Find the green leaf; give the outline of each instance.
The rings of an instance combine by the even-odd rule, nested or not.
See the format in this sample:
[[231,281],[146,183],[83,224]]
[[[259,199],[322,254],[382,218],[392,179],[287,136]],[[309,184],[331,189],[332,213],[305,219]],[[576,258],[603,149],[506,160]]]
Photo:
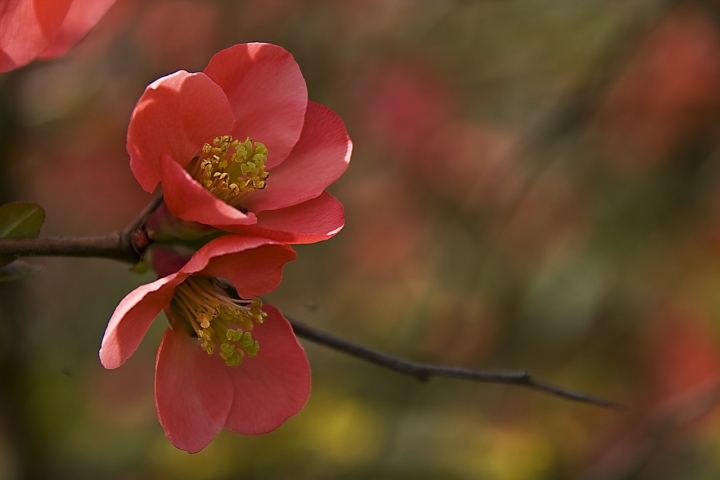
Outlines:
[[[0,206],[0,238],[37,238],[45,219],[45,213],[43,209],[36,204],[27,202],[15,202]],[[17,257],[10,255],[0,256],[0,267],[7,265]]]
[[41,207],[34,203],[20,202],[16,202],[0,206],[0,238],[37,238],[45,219],[45,212]]
[[32,265],[21,260],[16,260],[0,268],[0,282],[7,282],[14,281],[35,276],[42,270],[42,266],[38,265]]

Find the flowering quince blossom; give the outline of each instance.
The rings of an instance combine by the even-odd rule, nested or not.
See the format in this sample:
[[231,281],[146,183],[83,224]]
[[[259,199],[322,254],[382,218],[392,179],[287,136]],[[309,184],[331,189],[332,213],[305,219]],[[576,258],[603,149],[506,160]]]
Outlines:
[[[178,448],[194,453],[207,446],[223,427],[247,435],[263,434],[272,431],[301,410],[309,396],[311,381],[307,359],[288,322],[276,308],[262,304],[256,296],[270,292],[279,285],[284,263],[295,259],[295,253],[290,247],[268,239],[235,235],[225,235],[206,244],[188,260],[161,246],[151,247],[150,262],[160,277],[154,282],[138,287],[120,302],[107,327],[100,351],[100,359],[105,368],[114,369],[121,365],[133,354],[153,320],[164,310],[170,324],[164,335],[157,354],[155,378],[155,404],[158,417],[168,439]],[[227,279],[235,288],[240,300],[228,295],[219,278]]]
[[184,221],[195,222],[238,234],[261,236],[287,243],[312,243],[332,237],[344,224],[343,206],[324,190],[346,170],[353,146],[341,118],[328,108],[307,99],[307,88],[298,66],[289,52],[277,45],[254,43],[236,45],[214,55],[203,72],[191,73],[180,71],[159,79],[148,86],[134,109],[128,130],[127,145],[132,171],[143,188],[151,193],[161,181],[165,201],[170,211]]
[[91,28],[95,25],[115,2],[115,0],[0,0],[0,72],[5,72],[22,66],[37,58],[47,59],[56,57],[64,53],[88,33]]

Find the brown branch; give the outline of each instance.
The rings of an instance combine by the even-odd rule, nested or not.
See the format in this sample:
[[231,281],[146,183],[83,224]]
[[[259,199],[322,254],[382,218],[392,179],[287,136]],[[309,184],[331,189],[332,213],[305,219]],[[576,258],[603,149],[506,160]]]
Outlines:
[[[290,320],[293,329],[298,336],[424,381],[428,380],[432,377],[451,377],[491,383],[500,383],[516,385],[574,400],[620,410],[625,409],[623,405],[604,399],[569,390],[533,379],[527,371],[489,370],[477,370],[420,363],[397,358],[345,340],[295,321]],[[140,229],[145,220],[162,202],[162,196],[157,196],[128,227],[121,232],[97,237],[69,238],[0,239],[0,255],[31,256],[54,256],[108,258],[135,264],[140,258],[137,235],[143,233]]]
[[14,255],[19,257],[34,256],[92,257],[99,258],[108,258],[131,263],[137,263],[139,257],[128,240],[119,233],[113,233],[105,236],[71,238],[53,237],[25,239],[12,239],[4,238],[0,239],[0,255]]
[[149,215],[153,213],[161,204],[163,201],[163,195],[159,194],[154,198],[150,202],[137,216],[123,231],[122,234],[127,237],[131,236],[137,229],[141,228],[147,219]]
[[12,255],[17,257],[38,256],[50,256],[96,258],[106,258],[134,264],[140,260],[143,249],[147,246],[147,238],[140,229],[149,215],[159,207],[163,199],[162,195],[157,195],[122,232],[116,232],[103,236],[66,238],[62,237],[53,237],[22,239],[0,238],[0,255]]
[[534,380],[529,372],[522,370],[518,371],[502,370],[478,370],[421,363],[410,361],[385,354],[361,345],[350,342],[291,319],[288,319],[297,336],[404,374],[414,377],[419,380],[426,381],[433,377],[447,377],[464,379],[482,382],[509,384],[528,388],[569,399],[619,410],[625,410],[626,406],[605,399],[569,390],[547,383]]

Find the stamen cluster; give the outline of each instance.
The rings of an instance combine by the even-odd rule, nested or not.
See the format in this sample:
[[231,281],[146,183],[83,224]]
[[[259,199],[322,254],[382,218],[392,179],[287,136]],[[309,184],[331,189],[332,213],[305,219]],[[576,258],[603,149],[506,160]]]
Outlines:
[[254,323],[262,323],[268,314],[261,310],[262,303],[260,299],[254,298],[250,300],[236,299],[229,297],[219,280],[209,277],[191,276],[178,286],[170,303],[170,312],[173,320],[182,320],[194,330],[200,346],[211,356],[218,349],[220,355],[228,366],[241,365],[245,352],[250,357],[256,355],[259,349],[259,343],[253,339],[251,333]]
[[265,171],[265,165],[267,161],[268,150],[261,142],[255,142],[249,137],[243,142],[233,140],[232,136],[227,135],[214,138],[212,145],[205,144],[193,168],[192,175],[200,183],[213,195],[231,205],[240,208],[240,201],[248,194],[256,190],[265,189],[269,173]]

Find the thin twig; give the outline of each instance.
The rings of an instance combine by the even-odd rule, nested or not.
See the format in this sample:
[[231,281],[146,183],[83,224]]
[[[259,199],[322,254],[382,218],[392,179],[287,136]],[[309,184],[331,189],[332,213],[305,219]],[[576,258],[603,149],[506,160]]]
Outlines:
[[[413,377],[425,381],[433,377],[450,377],[485,382],[517,385],[574,400],[620,410],[625,408],[623,405],[604,399],[569,390],[536,380],[526,371],[488,370],[478,370],[419,363],[397,358],[345,340],[295,321],[290,320],[291,325],[298,336]],[[129,237],[114,233],[106,236],[78,238],[0,239],[0,255],[86,257],[107,258],[134,263],[138,262],[138,255]]]
[[163,200],[163,194],[159,194],[150,201],[150,202],[137,216],[127,227],[123,230],[122,235],[129,237],[135,230],[142,227],[148,216],[154,212],[161,204]]
[[413,376],[419,380],[426,381],[433,377],[450,377],[492,383],[511,384],[528,388],[569,399],[619,410],[626,410],[625,406],[618,403],[601,398],[569,390],[547,383],[538,381],[532,378],[529,372],[525,371],[493,370],[478,370],[421,363],[398,358],[342,339],[294,320],[288,319],[291,324],[296,335],[300,337],[407,375]]
[[[487,370],[478,370],[419,363],[397,358],[345,340],[295,321],[290,320],[293,329],[298,336],[413,377],[425,381],[433,377],[451,377],[485,382],[517,385],[574,400],[620,410],[625,409],[623,405],[604,399],[569,390],[533,379],[527,371]],[[134,234],[146,219],[162,202],[162,196],[157,196],[128,227],[120,233],[113,233],[106,236],[75,238],[0,239],[0,255],[31,256],[55,256],[108,258],[136,264],[140,256],[134,243]]]

